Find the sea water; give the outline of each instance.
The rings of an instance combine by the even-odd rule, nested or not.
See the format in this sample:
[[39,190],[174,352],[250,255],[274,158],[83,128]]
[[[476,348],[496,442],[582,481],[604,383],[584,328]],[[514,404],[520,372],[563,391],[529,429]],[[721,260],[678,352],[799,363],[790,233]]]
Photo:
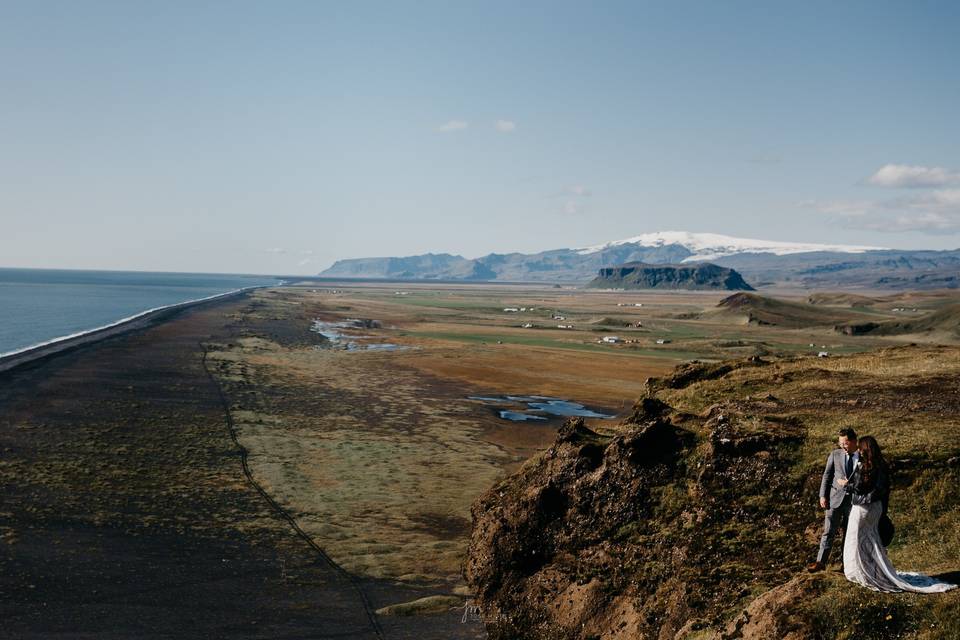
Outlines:
[[228,292],[246,287],[278,284],[279,279],[268,276],[214,274],[103,271],[0,268],[0,356],[61,337],[80,333],[101,327],[148,310]]

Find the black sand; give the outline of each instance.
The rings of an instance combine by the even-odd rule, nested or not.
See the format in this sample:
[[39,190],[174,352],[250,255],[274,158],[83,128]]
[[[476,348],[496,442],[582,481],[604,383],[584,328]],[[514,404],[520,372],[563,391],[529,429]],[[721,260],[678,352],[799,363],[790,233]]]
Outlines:
[[459,612],[399,619],[376,616],[371,610],[434,593],[388,582],[358,579],[342,571],[295,531],[288,520],[243,476],[240,450],[231,438],[220,389],[203,367],[203,341],[231,339],[230,313],[245,303],[243,297],[179,311],[162,323],[116,335],[0,373],[0,636],[15,638],[158,638],[162,637],[341,638],[482,638],[480,624],[461,624]]

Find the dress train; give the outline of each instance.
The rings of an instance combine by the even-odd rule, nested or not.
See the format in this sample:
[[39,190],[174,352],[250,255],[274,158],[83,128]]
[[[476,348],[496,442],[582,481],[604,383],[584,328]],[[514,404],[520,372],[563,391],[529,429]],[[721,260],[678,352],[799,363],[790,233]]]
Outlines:
[[937,593],[955,589],[957,585],[941,581],[923,574],[908,572],[898,572],[893,566],[881,542],[877,526],[882,514],[882,502],[874,501],[864,505],[853,505],[849,516],[843,551],[844,574],[848,580],[874,590],[884,592],[894,592],[907,591],[921,593]]

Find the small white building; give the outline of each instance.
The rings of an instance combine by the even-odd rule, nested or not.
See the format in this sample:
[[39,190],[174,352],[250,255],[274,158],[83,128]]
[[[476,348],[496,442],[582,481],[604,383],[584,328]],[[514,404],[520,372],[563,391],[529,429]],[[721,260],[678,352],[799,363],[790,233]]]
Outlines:
[[829,357],[829,353],[826,351],[821,351],[817,354],[819,358]]
[[618,343],[622,341],[619,337],[615,336],[606,336],[602,338],[602,341],[606,343],[614,343],[612,344]]
[[526,323],[522,325],[522,328],[531,328],[534,326],[530,323]]
[[516,313],[519,312],[519,308],[512,307],[508,307],[503,309],[504,312],[512,313]]
[[655,344],[661,345],[665,344],[669,344],[671,341],[668,339],[657,339]]

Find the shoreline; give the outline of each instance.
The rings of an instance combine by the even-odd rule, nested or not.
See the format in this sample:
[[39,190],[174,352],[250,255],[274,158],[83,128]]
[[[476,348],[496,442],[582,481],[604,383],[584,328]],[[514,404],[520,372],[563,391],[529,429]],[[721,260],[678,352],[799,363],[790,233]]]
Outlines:
[[56,338],[10,352],[0,354],[0,373],[5,373],[23,365],[41,360],[81,346],[90,344],[131,331],[150,327],[157,323],[168,319],[180,311],[214,302],[227,300],[244,295],[256,289],[267,288],[272,285],[258,285],[234,290],[209,296],[149,309],[106,325]]
[[[447,593],[448,587],[418,582],[407,584],[347,571],[326,556],[327,547],[297,519],[292,523],[276,492],[243,474],[244,448],[231,435],[237,397],[222,386],[224,361],[206,357],[208,346],[233,344],[258,335],[296,346],[309,337],[307,308],[285,304],[285,295],[270,287],[268,292],[235,291],[158,310],[109,329],[26,353],[32,363],[0,376],[0,453],[0,483],[4,488],[4,516],[0,524],[0,592],[7,595],[0,609],[7,635],[39,638],[67,633],[115,640],[153,636],[260,637],[422,638],[426,640],[478,640],[486,635],[482,625],[461,623],[462,610],[450,609],[436,615],[403,617],[377,614],[378,609]],[[236,319],[246,309],[247,322]]]

